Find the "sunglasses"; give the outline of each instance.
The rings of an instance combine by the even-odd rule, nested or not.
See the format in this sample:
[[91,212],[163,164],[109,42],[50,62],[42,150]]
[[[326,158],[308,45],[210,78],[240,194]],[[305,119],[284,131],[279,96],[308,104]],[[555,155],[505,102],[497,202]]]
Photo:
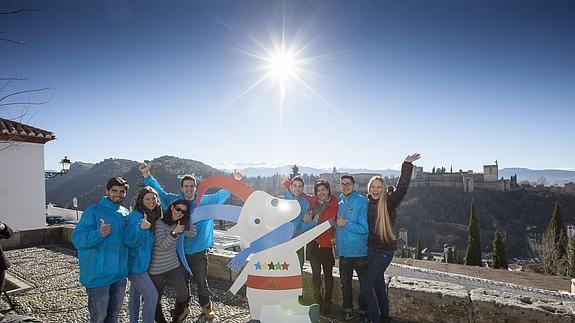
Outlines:
[[174,209],[179,212],[183,214],[186,214],[187,213],[187,209],[183,209],[176,205],[175,207],[174,205]]

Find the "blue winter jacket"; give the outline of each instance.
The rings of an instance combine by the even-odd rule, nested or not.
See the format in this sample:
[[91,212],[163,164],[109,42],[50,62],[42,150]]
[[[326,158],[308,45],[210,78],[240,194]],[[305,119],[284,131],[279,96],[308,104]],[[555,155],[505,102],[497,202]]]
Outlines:
[[367,243],[369,230],[367,214],[367,210],[368,200],[357,191],[353,191],[349,196],[345,196],[342,192],[338,206],[338,217],[345,218],[346,224],[344,227],[336,226],[336,248],[339,256],[348,257],[360,257],[368,255],[368,248]]
[[[203,251],[213,246],[214,244],[213,234],[214,228],[214,222],[211,220],[204,220],[196,223],[197,235],[194,237],[184,237],[183,247],[185,254],[189,255]],[[176,194],[167,192],[162,188],[155,178],[151,176],[144,179],[144,184],[153,188],[158,192],[163,207],[167,208],[172,201],[179,199],[184,199],[183,193]],[[222,204],[229,198],[231,194],[228,190],[220,189],[219,191],[213,194],[203,194],[200,205]],[[189,201],[191,209],[190,215],[196,206],[196,199]]]
[[[126,278],[128,271],[128,248],[124,245],[125,223],[125,217],[129,212],[126,208],[103,197],[99,203],[90,206],[84,212],[72,235],[72,243],[78,251],[78,255],[80,268],[80,282],[87,288],[95,288],[110,285]],[[100,236],[100,219],[111,226],[111,233],[105,237]]]
[[143,215],[139,211],[133,210],[126,218],[126,231],[124,239],[125,245],[129,248],[128,255],[128,273],[143,273],[147,272],[151,261],[151,257],[154,243],[154,237],[152,228],[145,230],[140,229],[140,225],[143,219]]
[[310,204],[308,200],[304,198],[303,194],[296,198],[289,190],[286,193],[286,200],[297,200],[300,205],[301,211],[295,219],[291,221],[294,225],[294,233],[293,237],[297,236],[313,227],[313,222],[310,221],[309,225],[303,222],[303,217],[310,212]]

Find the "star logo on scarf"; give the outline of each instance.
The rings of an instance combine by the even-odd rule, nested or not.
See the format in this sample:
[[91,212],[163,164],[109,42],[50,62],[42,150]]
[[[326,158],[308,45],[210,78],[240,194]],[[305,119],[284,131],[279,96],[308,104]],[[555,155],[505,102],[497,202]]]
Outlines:
[[256,270],[261,270],[262,268],[260,262],[258,262],[254,265]]
[[281,265],[278,261],[275,265],[275,270],[281,270]]
[[268,266],[268,270],[275,270],[275,266],[273,262],[274,261],[270,262],[267,266]]
[[288,270],[289,266],[289,265],[285,260],[284,262],[281,266],[283,271],[284,270]]

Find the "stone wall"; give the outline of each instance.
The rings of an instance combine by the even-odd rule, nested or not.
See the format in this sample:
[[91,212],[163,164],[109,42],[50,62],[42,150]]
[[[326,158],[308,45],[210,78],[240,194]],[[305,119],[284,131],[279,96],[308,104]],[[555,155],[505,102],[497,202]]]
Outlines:
[[[393,318],[413,322],[553,322],[575,322],[575,302],[539,299],[494,290],[476,289],[469,291],[460,285],[428,280],[403,277],[399,276],[393,277],[386,277],[390,304],[390,314]],[[227,268],[228,262],[235,256],[235,252],[216,250],[209,257],[209,276],[230,281],[230,287],[237,275]],[[306,264],[303,275],[304,283],[304,294],[307,300],[311,300],[312,291],[311,286],[311,268]],[[342,303],[339,275],[338,269],[334,267],[334,285],[333,302],[335,306]],[[359,293],[359,281],[355,278],[353,284],[354,296]]]
[[[386,277],[390,302],[390,316],[403,321],[421,322],[575,322],[575,302],[542,299],[538,299],[505,292],[480,288],[469,291],[460,285],[442,282],[397,276],[393,277]],[[12,239],[2,241],[2,245],[7,248],[19,248],[36,243],[41,244],[62,241],[69,243],[73,227],[62,226],[45,228],[44,232],[36,230],[16,232]],[[237,276],[227,266],[228,262],[236,255],[233,251],[215,250],[209,256],[209,276],[230,282],[230,286]],[[337,305],[342,303],[339,275],[338,268],[334,268],[334,285],[333,304]],[[312,294],[311,285],[311,268],[306,265],[303,272],[304,284],[304,294],[309,301]],[[359,293],[359,283],[356,278],[353,283],[354,294]]]

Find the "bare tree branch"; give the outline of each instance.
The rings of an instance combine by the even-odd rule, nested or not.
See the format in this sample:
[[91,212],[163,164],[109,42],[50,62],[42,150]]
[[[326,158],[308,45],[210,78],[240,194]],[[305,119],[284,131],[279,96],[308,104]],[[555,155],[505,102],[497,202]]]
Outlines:
[[35,89],[19,91],[11,93],[0,98],[0,106],[17,105],[27,104],[31,104],[35,105],[40,103],[33,103],[35,102],[27,103],[16,102],[6,103],[2,103],[5,99],[19,95],[21,95],[27,93],[40,92],[49,90],[52,88],[47,87],[45,88]]

